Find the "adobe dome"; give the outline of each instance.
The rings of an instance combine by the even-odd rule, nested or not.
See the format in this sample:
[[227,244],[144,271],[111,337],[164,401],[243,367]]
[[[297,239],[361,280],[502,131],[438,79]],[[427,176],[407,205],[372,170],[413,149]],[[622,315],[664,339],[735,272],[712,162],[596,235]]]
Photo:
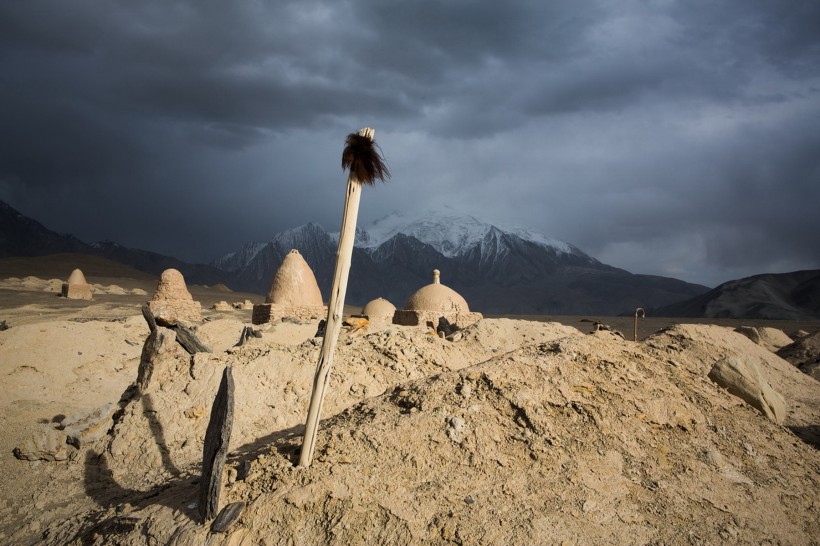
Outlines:
[[74,269],[66,282],[70,285],[81,285],[88,284],[84,276],[84,275],[80,269]]
[[70,299],[79,299],[92,300],[92,295],[91,287],[87,282],[84,275],[80,269],[74,269],[66,282],[62,283],[61,290],[61,296]]
[[195,323],[201,321],[201,306],[199,302],[195,301],[188,290],[182,273],[176,269],[170,268],[163,271],[158,282],[156,290],[152,300],[148,302],[148,307],[160,324],[172,325],[180,321]]
[[297,250],[293,249],[285,257],[282,264],[274,276],[265,303],[298,307],[323,307],[323,299],[314,274],[308,264]]
[[395,312],[392,322],[399,325],[414,326],[425,325],[435,329],[441,318],[445,318],[450,324],[463,328],[474,323],[482,318],[481,313],[471,312],[465,299],[452,289],[440,283],[440,272],[436,268],[433,272],[433,282],[415,292],[407,301],[403,309]]
[[188,289],[183,276],[181,272],[170,267],[162,272],[154,295],[152,301],[164,301],[169,300],[192,301],[193,299]]
[[440,273],[437,269],[433,271],[433,283],[425,286],[414,293],[407,301],[403,309],[406,311],[424,311],[448,313],[470,313],[469,308],[465,299],[452,289],[440,283]]
[[383,298],[378,298],[371,301],[365,305],[360,314],[367,316],[370,319],[387,317],[392,318],[396,310],[395,306],[387,300]]

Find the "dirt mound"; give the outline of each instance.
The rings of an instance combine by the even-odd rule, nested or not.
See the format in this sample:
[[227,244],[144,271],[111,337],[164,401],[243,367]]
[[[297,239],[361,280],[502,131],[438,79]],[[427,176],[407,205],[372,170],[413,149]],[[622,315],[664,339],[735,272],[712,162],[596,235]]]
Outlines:
[[[211,404],[224,366],[232,365],[236,391],[235,419],[231,444],[234,448],[257,441],[274,431],[300,426],[303,422],[322,339],[310,336],[298,345],[278,345],[266,342],[268,333],[244,346],[218,351],[229,339],[238,340],[243,325],[238,320],[215,320],[201,327],[204,342],[214,344],[215,353],[199,353],[191,357],[177,344],[162,355],[150,387],[143,395],[127,401],[114,429],[112,442],[106,449],[106,464],[116,482],[135,490],[147,490],[198,463]],[[397,384],[484,361],[499,350],[497,346],[485,347],[477,343],[450,343],[419,329],[392,327],[359,337],[343,337],[337,352],[337,363],[331,374],[329,395],[325,402],[325,415],[332,415],[366,398],[378,395]],[[556,324],[540,323],[526,337],[544,339],[562,337],[573,330]],[[513,320],[483,328],[517,330]],[[514,342],[523,336],[511,333],[505,337]],[[303,327],[303,332],[315,331],[315,325]]]
[[710,381],[706,375],[717,358],[738,353],[757,360],[762,375],[788,399],[790,425],[817,418],[818,390],[806,388],[810,379],[776,356],[726,327],[678,326],[655,336],[645,344],[629,343],[605,331],[589,336],[559,325],[486,320],[465,331],[459,343],[446,342],[419,329],[395,328],[341,340],[325,411],[328,416],[319,433],[317,457],[310,469],[294,467],[301,441],[299,431],[320,343],[310,338],[297,345],[269,345],[263,338],[222,354],[187,356],[175,347],[164,355],[163,375],[144,396],[129,399],[102,457],[90,451],[84,462],[86,488],[103,508],[84,511],[46,529],[41,538],[47,544],[207,544],[210,529],[196,520],[196,475],[207,411],[224,365],[232,364],[236,387],[234,434],[222,502],[244,501],[248,506],[225,540],[232,544],[474,544],[752,542],[808,543],[820,535],[820,507],[816,502],[820,456],[817,451]]
[[740,326],[734,330],[744,335],[754,342],[774,352],[787,345],[791,344],[793,340],[781,330],[769,327]]
[[777,352],[779,356],[788,361],[803,372],[820,381],[820,331],[802,337],[793,343],[784,347]]

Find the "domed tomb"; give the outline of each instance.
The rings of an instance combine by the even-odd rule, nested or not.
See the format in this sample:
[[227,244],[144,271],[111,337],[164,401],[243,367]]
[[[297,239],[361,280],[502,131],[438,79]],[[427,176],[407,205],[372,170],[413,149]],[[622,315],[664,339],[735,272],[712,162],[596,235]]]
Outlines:
[[367,317],[368,322],[372,325],[378,327],[382,327],[392,323],[393,317],[397,308],[386,299],[380,297],[369,302],[362,309],[361,314]]
[[396,307],[386,299],[380,297],[369,302],[365,305],[360,314],[367,316],[369,320],[386,317],[392,318],[396,310]]
[[201,320],[201,304],[194,300],[187,288],[183,275],[177,269],[169,268],[162,272],[154,295],[148,305],[152,313],[160,320],[169,324],[173,324],[179,321],[196,322]]
[[74,269],[66,282],[62,284],[61,296],[70,299],[79,299],[92,300],[92,292],[91,287],[87,282],[84,275],[80,269]]
[[321,292],[312,269],[297,250],[293,249],[286,256],[273,278],[264,304],[253,305],[252,323],[259,324],[277,321],[284,317],[290,317],[310,320],[326,316],[327,310],[323,303]]
[[462,328],[479,320],[484,317],[479,313],[471,312],[465,299],[453,289],[440,283],[440,271],[436,268],[433,272],[433,282],[423,287],[410,296],[403,309],[394,312],[393,323],[403,325],[422,325],[432,322],[434,329],[440,317],[446,318],[449,322]]

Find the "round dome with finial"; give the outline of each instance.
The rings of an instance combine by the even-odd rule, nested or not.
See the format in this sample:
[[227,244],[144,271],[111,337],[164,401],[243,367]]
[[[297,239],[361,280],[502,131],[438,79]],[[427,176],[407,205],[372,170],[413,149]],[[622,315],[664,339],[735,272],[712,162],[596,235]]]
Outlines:
[[392,318],[396,310],[396,307],[386,299],[380,297],[369,302],[365,305],[361,312],[361,314],[366,316],[371,319],[378,318]]
[[313,272],[298,250],[293,249],[285,257],[280,267],[277,271],[271,283],[267,298],[266,303],[298,307],[323,307],[321,292]]
[[407,311],[427,311],[447,313],[470,313],[469,308],[465,299],[454,290],[440,283],[440,271],[436,268],[433,272],[433,282],[423,287],[414,293],[407,301],[403,309]]

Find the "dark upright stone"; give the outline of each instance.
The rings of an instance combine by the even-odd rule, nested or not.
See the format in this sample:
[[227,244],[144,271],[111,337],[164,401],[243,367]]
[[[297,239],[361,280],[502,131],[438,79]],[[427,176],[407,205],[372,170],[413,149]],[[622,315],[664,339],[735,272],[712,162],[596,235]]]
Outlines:
[[217,515],[223,470],[229,443],[232,425],[234,402],[234,384],[230,365],[224,370],[222,379],[212,408],[210,420],[206,431],[203,452],[202,477],[199,484],[199,514],[204,522],[213,518]]

